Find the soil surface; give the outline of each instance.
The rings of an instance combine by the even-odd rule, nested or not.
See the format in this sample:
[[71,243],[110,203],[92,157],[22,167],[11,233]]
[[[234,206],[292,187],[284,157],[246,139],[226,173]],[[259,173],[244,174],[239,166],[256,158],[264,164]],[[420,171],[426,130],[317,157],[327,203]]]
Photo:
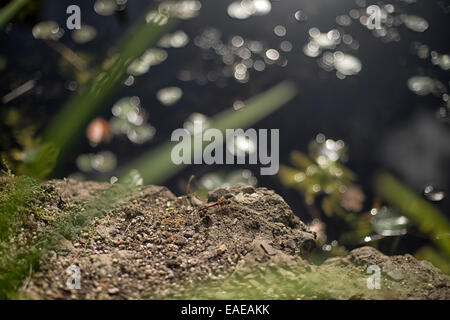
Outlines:
[[[450,299],[450,279],[426,261],[418,261],[410,255],[389,257],[370,247],[353,250],[348,256],[330,259],[320,266],[311,264],[307,259],[310,252],[315,249],[315,234],[296,216],[281,197],[269,189],[244,186],[215,190],[209,194],[208,202],[200,200],[193,195],[177,197],[165,187],[147,186],[135,190],[100,216],[92,220],[77,237],[62,241],[59,247],[47,254],[39,271],[32,274],[20,290],[24,297],[34,299],[139,299],[172,298],[241,299]],[[50,181],[44,185],[54,193],[42,206],[55,215],[63,215],[65,208],[81,206],[96,199],[111,185],[92,182],[79,182],[71,179]],[[73,265],[78,266],[81,273],[80,289],[68,289],[66,282],[69,277],[68,268]],[[380,274],[379,288],[369,289],[367,267],[375,265]],[[218,200],[220,204],[201,210],[204,206],[216,204]],[[38,220],[33,223],[45,223]]]

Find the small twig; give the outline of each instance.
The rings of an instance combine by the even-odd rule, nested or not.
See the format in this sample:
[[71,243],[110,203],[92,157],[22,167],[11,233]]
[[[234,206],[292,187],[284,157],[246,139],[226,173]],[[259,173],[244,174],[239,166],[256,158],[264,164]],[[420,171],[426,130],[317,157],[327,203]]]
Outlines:
[[222,206],[230,204],[230,200],[222,199],[221,199],[216,202],[212,204],[206,206],[198,210],[199,214],[202,211],[212,207],[218,206]]
[[124,234],[127,232],[132,223],[133,222],[130,222],[124,232]]
[[71,49],[63,44],[55,40],[46,40],[45,43],[60,54],[64,59],[70,63],[79,71],[83,72],[87,70],[87,67],[86,62]]
[[27,277],[22,287],[22,290],[26,290],[28,288],[30,281],[31,283],[32,273],[32,266],[30,263],[29,268],[29,272]]
[[193,206],[192,199],[191,183],[195,177],[194,175],[191,175],[186,185],[186,196],[190,205]]
[[31,90],[35,87],[36,80],[30,80],[26,82],[2,97],[2,103],[4,104],[8,103],[13,100]]
[[186,195],[189,196],[190,196],[191,192],[191,183],[195,177],[195,175],[191,175],[187,183],[186,188]]

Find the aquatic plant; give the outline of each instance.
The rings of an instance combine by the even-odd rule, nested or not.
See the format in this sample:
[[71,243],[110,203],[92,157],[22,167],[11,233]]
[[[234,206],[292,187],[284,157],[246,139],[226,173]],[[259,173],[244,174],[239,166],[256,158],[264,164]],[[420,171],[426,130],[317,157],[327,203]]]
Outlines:
[[344,232],[340,237],[340,242],[350,245],[358,243],[371,229],[369,221],[359,214],[362,210],[365,197],[361,189],[356,183],[356,175],[341,163],[347,157],[345,144],[342,140],[335,141],[331,139],[326,139],[323,134],[319,134],[309,145],[309,153],[305,154],[298,151],[291,152],[291,161],[294,167],[284,165],[280,166],[279,178],[285,186],[298,190],[302,195],[312,218],[322,220],[320,211],[315,205],[317,200],[320,204],[320,210],[329,217],[337,218],[345,222],[350,228],[350,232]]
[[[298,190],[303,196],[309,211],[316,224],[323,224],[321,212],[328,216],[337,218],[345,222],[350,231],[340,233],[339,243],[352,247],[365,243],[376,246],[378,241],[386,237],[394,237],[390,251],[394,251],[401,237],[406,234],[409,227],[414,226],[436,244],[437,249],[427,246],[417,250],[416,257],[432,261],[445,272],[449,272],[448,265],[450,258],[450,223],[443,213],[426,200],[415,194],[389,173],[381,172],[375,175],[373,182],[375,198],[369,214],[363,212],[363,204],[365,197],[360,187],[356,185],[356,175],[342,164],[342,159],[346,158],[344,142],[336,142],[319,134],[310,144],[308,155],[295,151],[291,153],[291,161],[295,167],[281,166],[279,174],[282,183],[286,186]],[[328,245],[325,236],[318,241],[329,255],[341,255],[342,252],[337,245]],[[320,210],[316,207],[320,202]],[[317,227],[312,223],[312,229]]]

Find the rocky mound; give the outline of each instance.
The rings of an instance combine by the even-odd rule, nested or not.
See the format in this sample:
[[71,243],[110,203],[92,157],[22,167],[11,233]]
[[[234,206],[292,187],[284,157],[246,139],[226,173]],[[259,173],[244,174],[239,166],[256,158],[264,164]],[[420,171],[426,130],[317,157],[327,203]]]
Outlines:
[[[177,197],[164,187],[146,186],[134,191],[112,209],[90,222],[80,235],[71,240],[64,240],[60,246],[47,255],[39,272],[33,274],[20,291],[25,297],[39,299],[132,299],[177,298],[309,299],[319,298],[342,299],[400,298],[435,299],[450,299],[450,283],[448,277],[428,263],[415,260],[412,256],[388,257],[374,249],[366,247],[352,251],[347,257],[331,259],[321,266],[312,265],[305,259],[315,246],[315,235],[298,219],[280,196],[265,188],[238,186],[228,189],[219,189],[209,194],[208,204],[191,195]],[[45,205],[56,210],[93,201],[109,185],[90,182],[78,182],[73,180],[47,182],[46,186],[54,191],[62,205]],[[373,264],[380,265],[382,290],[368,290],[366,268]],[[79,267],[81,274],[80,289],[69,289],[66,284],[69,275],[67,269],[74,265]]]

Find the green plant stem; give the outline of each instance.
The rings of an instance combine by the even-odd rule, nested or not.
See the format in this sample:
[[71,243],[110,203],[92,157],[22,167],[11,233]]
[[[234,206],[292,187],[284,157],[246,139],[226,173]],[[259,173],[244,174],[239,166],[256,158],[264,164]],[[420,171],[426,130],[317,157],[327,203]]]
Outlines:
[[14,0],[10,2],[10,3],[0,10],[0,31],[4,26],[4,25],[10,21],[20,10],[22,8],[30,1],[28,0]]
[[111,65],[105,69],[100,70],[97,75],[75,94],[69,100],[62,108],[60,112],[54,117],[44,133],[44,141],[49,142],[59,150],[59,164],[63,161],[69,151],[80,141],[80,137],[91,119],[102,110],[109,106],[107,102],[111,95],[116,92],[123,80],[129,65],[147,49],[156,44],[160,37],[166,33],[175,26],[177,20],[172,18],[168,19],[167,23],[161,25],[153,23],[147,23],[143,17],[132,27],[121,41],[112,57],[107,59],[103,65]]
[[437,246],[441,248],[446,255],[450,258],[450,241],[447,235],[450,231],[450,223],[441,211],[422,198],[417,195],[406,187],[398,180],[388,173],[383,172],[376,175],[374,181],[375,192],[384,200],[391,205],[397,208],[402,214],[406,216],[418,226],[419,230],[430,235],[431,240],[436,243]]
[[[262,119],[292,99],[297,94],[297,89],[292,83],[285,81],[245,102],[246,107],[238,111],[231,108],[220,113],[212,118],[210,127],[220,130],[223,134],[228,129],[246,128],[251,125]],[[167,142],[145,154],[119,171],[119,175],[123,176],[133,169],[137,169],[142,176],[145,184],[156,184],[161,183],[176,173],[183,169],[186,165],[175,165],[171,160],[171,151],[176,142]]]

